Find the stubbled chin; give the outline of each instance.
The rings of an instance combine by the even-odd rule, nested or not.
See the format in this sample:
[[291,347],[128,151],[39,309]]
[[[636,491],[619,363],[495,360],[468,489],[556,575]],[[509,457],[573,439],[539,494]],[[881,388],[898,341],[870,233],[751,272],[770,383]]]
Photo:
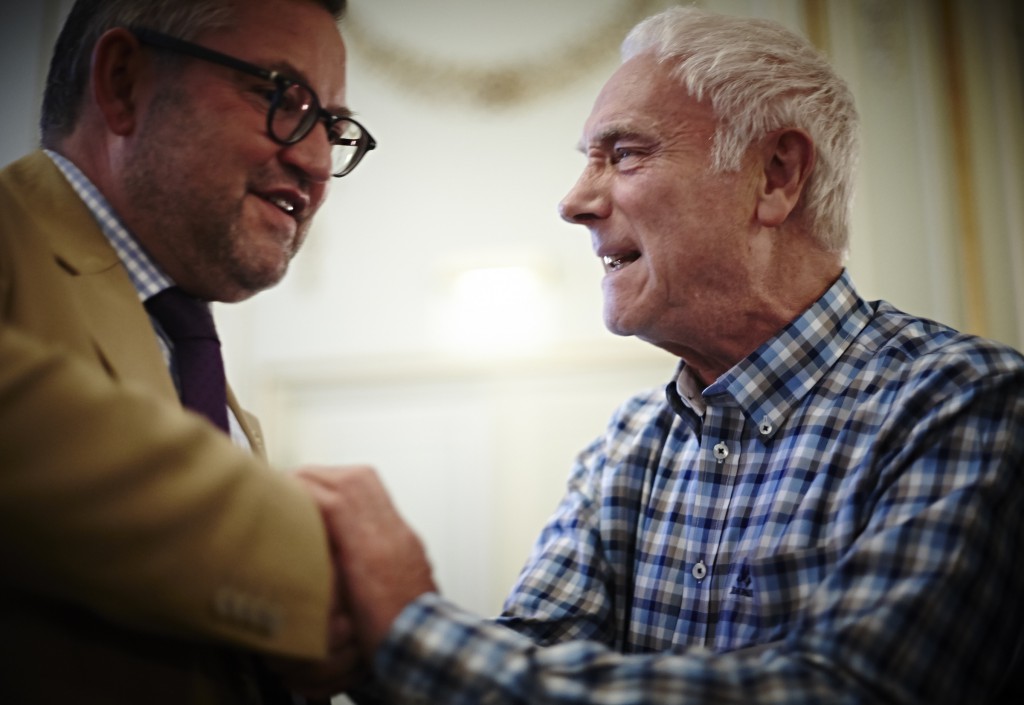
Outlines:
[[247,298],[258,292],[276,285],[285,276],[291,260],[295,253],[293,234],[281,238],[279,233],[272,236],[262,233],[256,234],[249,232],[250,237],[239,240],[228,265],[231,279],[240,292],[245,292],[242,298]]

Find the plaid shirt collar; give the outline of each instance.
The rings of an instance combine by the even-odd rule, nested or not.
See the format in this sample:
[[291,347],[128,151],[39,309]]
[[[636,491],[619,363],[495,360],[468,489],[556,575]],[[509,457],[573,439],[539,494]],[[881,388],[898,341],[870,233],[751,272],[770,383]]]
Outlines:
[[150,257],[136,239],[124,225],[100,191],[76,165],[63,156],[51,150],[44,150],[66,178],[73,189],[93,215],[99,227],[118,255],[142,301],[175,284]]
[[[799,317],[705,389],[702,395],[708,405],[729,405],[739,407],[749,422],[757,428],[763,440],[768,441],[782,425],[787,417],[838,360],[871,319],[872,308],[856,294],[848,273],[844,271],[827,292]],[[667,385],[666,394],[671,408],[694,428],[700,427],[700,417],[689,403],[680,396],[678,382]],[[677,380],[688,373],[684,360],[678,368]]]

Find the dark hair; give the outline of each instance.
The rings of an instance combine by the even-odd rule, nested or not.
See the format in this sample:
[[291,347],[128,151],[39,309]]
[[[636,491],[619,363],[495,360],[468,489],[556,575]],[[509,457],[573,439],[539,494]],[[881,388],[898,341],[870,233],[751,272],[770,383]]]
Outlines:
[[[40,123],[43,146],[53,147],[72,132],[78,119],[89,76],[91,57],[95,44],[104,33],[115,27],[139,25],[189,40],[205,31],[229,26],[232,16],[232,4],[227,0],[77,0],[68,15],[54,47],[44,92]],[[324,7],[338,22],[344,14],[347,0],[308,0]]]

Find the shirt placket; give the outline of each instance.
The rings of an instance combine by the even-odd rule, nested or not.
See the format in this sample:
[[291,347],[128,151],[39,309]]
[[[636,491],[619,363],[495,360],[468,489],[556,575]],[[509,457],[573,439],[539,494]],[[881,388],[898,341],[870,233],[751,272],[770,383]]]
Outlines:
[[742,455],[743,415],[734,405],[708,405],[702,428],[698,468],[692,486],[686,496],[687,510],[686,554],[688,562],[687,580],[692,584],[695,601],[689,608],[690,618],[699,621],[692,631],[699,636],[699,644],[710,646],[720,593],[728,574],[728,557],[721,554],[723,531],[729,513]]

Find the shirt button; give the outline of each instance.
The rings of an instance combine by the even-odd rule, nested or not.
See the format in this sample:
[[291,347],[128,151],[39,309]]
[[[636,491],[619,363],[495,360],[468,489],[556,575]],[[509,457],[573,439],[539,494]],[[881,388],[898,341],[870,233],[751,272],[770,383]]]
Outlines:
[[720,442],[714,446],[713,451],[714,457],[720,462],[724,461],[728,457],[729,453],[728,448],[725,443]]
[[694,578],[698,580],[702,580],[706,576],[707,572],[707,568],[702,559],[696,564],[693,567],[691,572]]
[[762,421],[760,425],[759,430],[761,434],[767,436],[773,432],[774,428],[769,419],[766,416]]

